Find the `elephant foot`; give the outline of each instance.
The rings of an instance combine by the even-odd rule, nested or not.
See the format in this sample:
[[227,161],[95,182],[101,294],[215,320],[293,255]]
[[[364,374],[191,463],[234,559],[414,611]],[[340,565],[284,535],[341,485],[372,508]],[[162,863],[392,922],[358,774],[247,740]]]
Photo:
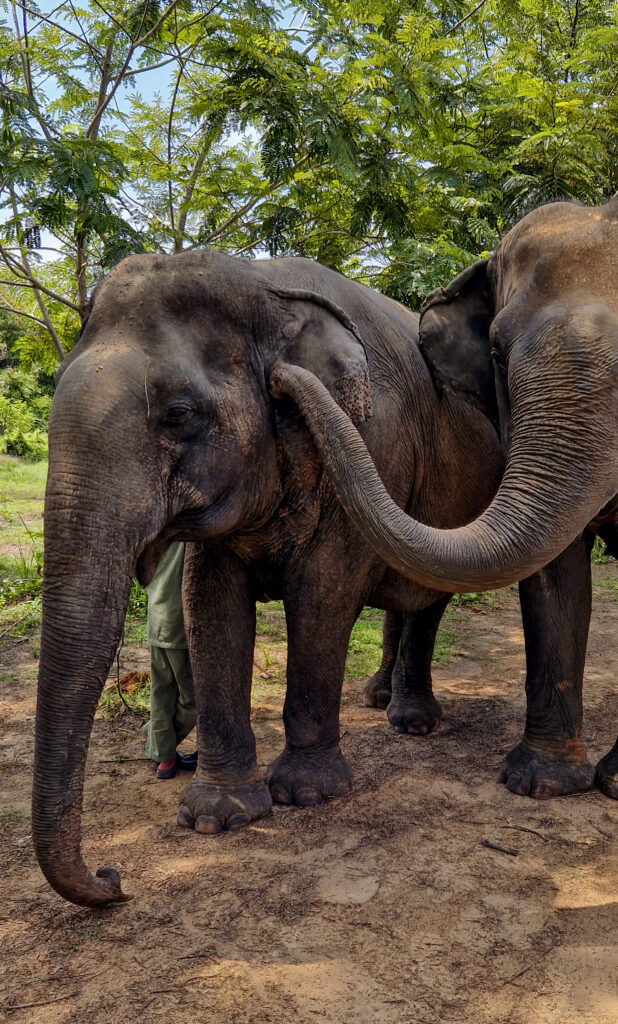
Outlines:
[[427,735],[437,727],[441,720],[441,710],[440,706],[432,694],[409,695],[404,699],[393,699],[387,707],[387,716],[391,725],[397,732],[418,735]]
[[254,779],[242,784],[230,785],[218,785],[208,781],[195,778],[184,787],[181,796],[177,820],[177,824],[203,834],[215,834],[224,830],[231,831],[246,826],[252,821],[268,814],[272,806],[272,801],[268,788],[261,779]]
[[618,742],[598,763],[596,769],[594,783],[606,796],[618,800]]
[[321,803],[323,799],[346,795],[351,790],[351,771],[338,746],[335,750],[310,753],[306,751],[285,749],[269,768],[266,779],[273,801],[282,804],[294,804],[298,806],[312,806]]
[[382,710],[386,709],[391,699],[391,673],[381,668],[368,680],[363,690],[363,701],[365,706],[377,708]]
[[547,799],[586,791],[592,787],[595,769],[586,761],[581,742],[577,743],[579,756],[567,756],[561,757],[536,750],[523,741],[508,753],[501,767],[500,779],[511,792],[537,799]]

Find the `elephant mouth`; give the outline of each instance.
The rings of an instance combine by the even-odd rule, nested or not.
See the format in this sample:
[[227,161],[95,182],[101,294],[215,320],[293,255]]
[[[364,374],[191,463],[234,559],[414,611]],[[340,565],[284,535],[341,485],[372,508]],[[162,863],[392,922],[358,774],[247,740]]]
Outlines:
[[226,510],[224,502],[214,502],[207,506],[197,509],[186,509],[175,516],[162,530],[143,545],[136,562],[135,575],[140,585],[147,587],[152,580],[160,559],[172,542],[178,540],[186,542],[210,538],[229,531],[236,523],[235,515],[229,523],[225,514]]
[[144,587],[148,586],[152,580],[161,557],[167,549],[172,541],[171,537],[160,534],[156,538],[145,545],[137,559],[135,575],[139,584]]

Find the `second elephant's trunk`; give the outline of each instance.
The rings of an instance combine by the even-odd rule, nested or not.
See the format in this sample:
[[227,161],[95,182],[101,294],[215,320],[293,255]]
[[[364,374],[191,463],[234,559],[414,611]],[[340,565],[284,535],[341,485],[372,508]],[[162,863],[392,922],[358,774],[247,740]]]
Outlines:
[[[270,378],[273,395],[291,395],[304,417],[338,498],[356,527],[383,559],[396,570],[424,585],[441,590],[459,592],[504,586],[529,576],[553,559],[576,537],[616,491],[615,439],[611,435],[604,448],[600,440],[601,429],[581,432],[580,416],[573,425],[560,416],[557,425],[534,397],[514,410],[512,439],[506,473],[494,501],[477,520],[459,529],[441,530],[418,523],[394,503],[383,486],[361,436],[318,380],[308,371],[299,367],[278,365]],[[602,416],[603,409],[595,408],[595,415]]]

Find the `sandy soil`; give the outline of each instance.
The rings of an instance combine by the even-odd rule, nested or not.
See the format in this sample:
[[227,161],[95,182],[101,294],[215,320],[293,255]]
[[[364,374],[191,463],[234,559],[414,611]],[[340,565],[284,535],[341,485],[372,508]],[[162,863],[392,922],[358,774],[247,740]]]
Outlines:
[[[427,739],[395,736],[382,713],[360,707],[361,680],[346,686],[342,718],[343,746],[356,774],[352,796],[312,809],[275,809],[270,817],[241,832],[207,839],[174,826],[182,778],[157,784],[150,766],[138,760],[114,763],[117,753],[140,758],[138,722],[125,715],[110,722],[97,718],[88,761],[83,846],[89,866],[116,865],[135,900],[119,908],[90,911],[69,906],[47,887],[32,858],[28,816],[36,669],[31,642],[5,653],[1,690],[2,909],[0,913],[0,1017],[39,1024],[120,1024],[207,1021],[244,1024],[307,1024],[321,1020],[338,1024],[611,1024],[618,1022],[618,805],[597,793],[540,803],[509,794],[496,780],[501,757],[517,741],[523,718],[524,647],[515,592],[503,591],[492,609],[462,615],[455,659],[435,673],[435,687],[446,717],[439,731]],[[608,564],[595,569],[595,603],[587,669],[585,732],[590,758],[595,761],[614,743],[617,717],[617,568]],[[282,689],[263,687],[255,703],[253,720],[264,766],[282,746]],[[518,851],[515,856],[483,846],[484,840]],[[11,1007],[58,999],[41,1006]]]

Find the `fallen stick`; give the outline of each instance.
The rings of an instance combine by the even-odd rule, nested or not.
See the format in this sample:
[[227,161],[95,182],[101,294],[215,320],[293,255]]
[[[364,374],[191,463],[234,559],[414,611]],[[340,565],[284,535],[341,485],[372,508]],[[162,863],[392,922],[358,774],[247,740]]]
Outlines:
[[41,1001],[29,1002],[21,1004],[5,1004],[4,1009],[8,1011],[12,1011],[24,1008],[28,1008],[38,1006],[48,1005],[67,999],[77,996],[79,994],[78,990],[70,993],[53,998]]
[[147,757],[126,757],[122,755],[118,755],[116,758],[110,759],[101,759],[97,762],[100,764],[121,764],[127,762],[149,762],[151,759]]
[[486,840],[482,840],[481,845],[493,850],[497,851],[502,852],[511,856],[518,856],[518,851],[512,848],[508,848],[496,843]]
[[539,832],[530,828],[513,824],[507,821],[507,824],[500,826],[502,828],[508,828],[525,832],[536,836],[540,838],[545,842],[549,842],[550,840]]

